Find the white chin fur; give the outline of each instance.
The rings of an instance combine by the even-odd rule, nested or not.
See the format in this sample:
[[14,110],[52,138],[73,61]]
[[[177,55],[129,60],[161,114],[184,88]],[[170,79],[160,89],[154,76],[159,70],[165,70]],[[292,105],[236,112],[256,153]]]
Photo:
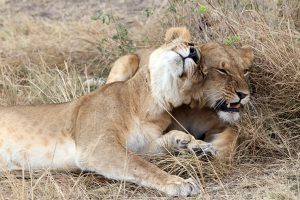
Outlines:
[[240,117],[240,114],[237,112],[228,112],[220,111],[216,114],[218,114],[219,118],[226,122],[230,123],[231,124],[232,124],[238,121]]

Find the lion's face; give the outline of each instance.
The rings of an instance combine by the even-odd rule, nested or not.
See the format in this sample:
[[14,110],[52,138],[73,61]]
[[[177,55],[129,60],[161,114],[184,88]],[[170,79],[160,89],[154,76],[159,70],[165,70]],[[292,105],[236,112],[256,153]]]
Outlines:
[[250,97],[250,93],[247,81],[247,77],[250,65],[253,59],[253,51],[249,48],[243,48],[237,49],[215,43],[209,43],[201,46],[201,63],[204,73],[206,74],[204,80],[203,94],[206,104],[217,111],[219,117],[226,122],[233,123],[239,119],[239,112],[241,107],[249,102]]
[[149,63],[149,67],[151,82],[151,87],[152,93],[159,101],[164,107],[169,108],[176,107],[185,103],[190,103],[193,93],[195,87],[199,87],[202,79],[202,75],[200,71],[200,53],[198,49],[194,47],[194,45],[185,41],[185,40],[180,37],[165,44],[159,48],[154,51],[150,56]]

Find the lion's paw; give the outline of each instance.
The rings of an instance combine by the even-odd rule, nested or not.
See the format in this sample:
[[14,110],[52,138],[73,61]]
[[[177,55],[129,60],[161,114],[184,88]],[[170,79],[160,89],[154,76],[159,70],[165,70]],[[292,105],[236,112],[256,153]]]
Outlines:
[[196,140],[190,143],[189,142],[188,149],[191,151],[195,152],[196,155],[206,155],[215,157],[217,154],[217,152],[213,145],[213,144],[201,141]]
[[180,177],[172,175],[170,179],[168,180],[164,186],[164,189],[163,189],[165,193],[171,196],[194,196],[200,193],[200,189],[196,181],[191,178],[187,179],[184,179]]
[[217,152],[213,145],[210,143],[205,142],[201,140],[196,140],[192,135],[185,133],[181,131],[175,131],[171,133],[175,136],[174,137],[175,145],[174,145],[177,150],[187,150],[191,152],[195,152],[197,156],[198,155],[203,155],[216,156]]
[[190,144],[192,140],[195,140],[193,136],[180,131],[177,131],[175,135],[174,136],[175,146],[180,149],[187,149],[189,144]]

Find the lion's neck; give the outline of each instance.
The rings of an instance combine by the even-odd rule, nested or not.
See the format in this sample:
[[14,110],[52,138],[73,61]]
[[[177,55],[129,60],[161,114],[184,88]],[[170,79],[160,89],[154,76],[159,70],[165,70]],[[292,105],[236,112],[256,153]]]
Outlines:
[[141,112],[145,113],[147,116],[151,116],[156,117],[160,115],[164,115],[166,113],[171,111],[172,110],[171,106],[167,106],[161,103],[161,99],[156,97],[158,96],[153,94],[153,90],[151,87],[151,83],[149,71],[146,67],[138,71],[134,77],[128,81],[128,85],[133,88],[138,98],[134,100],[134,104],[138,103],[138,105],[142,105],[140,107]]

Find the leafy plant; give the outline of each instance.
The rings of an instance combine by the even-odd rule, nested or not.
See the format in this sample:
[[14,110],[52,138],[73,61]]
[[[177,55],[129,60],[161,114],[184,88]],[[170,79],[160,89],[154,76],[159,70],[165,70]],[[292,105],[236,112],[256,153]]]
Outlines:
[[[119,56],[124,54],[132,52],[135,49],[135,45],[132,39],[129,37],[127,28],[123,25],[121,24],[117,24],[116,27],[116,34],[114,34],[111,39],[118,43],[119,52],[118,54]],[[101,11],[98,11],[96,15],[91,17],[92,20],[99,20],[103,22],[101,23],[108,25],[112,23],[116,24],[116,21],[113,15],[111,14],[105,13]],[[103,51],[102,45],[107,45],[109,41],[109,38],[103,38],[100,40],[100,44],[97,48],[100,52],[104,52]],[[150,14],[154,11],[152,10],[148,10],[148,14],[150,17]]]
[[201,14],[205,14],[207,11],[207,7],[205,5],[199,4],[198,9],[198,13]]
[[146,8],[144,12],[145,12],[146,17],[148,18],[153,15],[154,11],[154,8]]
[[232,44],[236,43],[240,41],[240,36],[238,35],[231,35],[233,36],[229,36],[225,38],[224,43],[227,45],[234,45]]
[[169,6],[168,10],[173,13],[177,13],[177,9],[175,9],[179,6],[178,5],[186,4],[188,2],[185,0],[169,0]]
[[91,19],[94,20],[101,20],[103,24],[105,24],[109,25],[113,19],[113,16],[111,14],[100,11],[99,11],[95,14],[97,15],[92,16]]
[[112,39],[117,42],[119,43],[118,47],[121,52],[119,53],[124,54],[129,53],[135,50],[135,45],[132,39],[129,37],[127,28],[121,24],[118,24],[116,28],[117,33],[112,36]]

